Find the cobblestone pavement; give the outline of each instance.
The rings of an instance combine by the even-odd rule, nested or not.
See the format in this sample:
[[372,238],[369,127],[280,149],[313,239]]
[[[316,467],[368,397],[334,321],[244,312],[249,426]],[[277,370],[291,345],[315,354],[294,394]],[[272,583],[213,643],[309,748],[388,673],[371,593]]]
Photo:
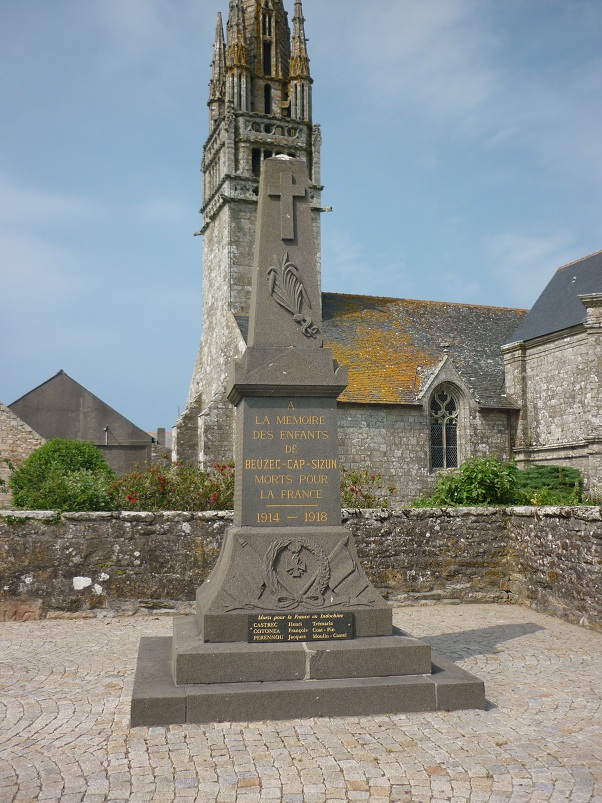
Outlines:
[[484,679],[490,709],[476,711],[213,725],[129,728],[129,704],[139,636],[171,634],[171,619],[150,617],[44,621],[0,625],[0,801],[60,801],[64,803],[114,801],[283,801],[287,803],[318,803],[322,801],[491,801],[602,801],[602,635],[518,607],[495,605],[440,605],[396,608],[395,623]]

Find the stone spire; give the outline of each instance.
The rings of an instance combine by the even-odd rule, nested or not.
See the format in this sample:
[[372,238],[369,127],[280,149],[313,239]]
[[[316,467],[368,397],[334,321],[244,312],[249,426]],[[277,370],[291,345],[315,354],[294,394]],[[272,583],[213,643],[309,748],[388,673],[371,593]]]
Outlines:
[[290,66],[290,79],[310,79],[310,69],[306,43],[305,28],[304,29],[305,18],[303,17],[302,4],[301,0],[296,0],[293,20],[292,43]]
[[296,0],[293,20],[292,43],[290,66],[290,93],[291,115],[292,119],[310,122],[312,118],[311,99],[311,88],[312,80],[310,74],[309,60],[307,49],[302,6],[301,0]]
[[[311,121],[311,89],[302,6],[292,0],[229,0],[227,13],[218,18],[215,39],[207,44],[213,47],[209,100],[210,124],[202,161],[203,196],[201,233],[203,237],[202,339],[193,371],[186,407],[176,426],[175,452],[177,459],[206,467],[233,459],[234,409],[226,397],[226,376],[231,359],[242,354],[245,344],[238,316],[249,317],[251,300],[259,185],[264,163],[275,156],[287,156],[304,164],[310,187],[306,200],[313,227],[317,281],[314,295],[307,280],[302,281],[311,303],[311,312],[304,301],[299,325],[279,302],[281,282],[294,276],[297,257],[289,239],[267,267],[275,268],[269,278],[272,289],[270,317],[288,316],[305,351],[318,343],[318,337],[307,337],[320,313],[320,234],[321,196],[319,127]],[[292,204],[296,222],[300,202],[297,183],[292,182]],[[290,68],[294,10],[296,66],[291,77]],[[289,197],[285,178],[284,199]],[[292,114],[292,92],[296,98]],[[290,7],[290,21],[285,7]]]
[[210,127],[212,128],[224,112],[224,106],[226,91],[226,56],[222,17],[218,11],[217,20],[216,32],[214,44],[214,54],[211,69],[211,77],[209,85],[209,97],[208,104],[210,111]]
[[249,51],[245,20],[245,12],[242,0],[230,0],[229,16],[227,27],[226,65],[228,70],[227,91],[227,101],[232,103],[237,111],[250,111],[250,68]]

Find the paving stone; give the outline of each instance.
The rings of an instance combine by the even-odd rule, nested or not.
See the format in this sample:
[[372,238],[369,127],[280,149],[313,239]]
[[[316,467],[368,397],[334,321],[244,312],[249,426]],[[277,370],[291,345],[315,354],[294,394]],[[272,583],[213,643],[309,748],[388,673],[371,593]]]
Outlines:
[[171,633],[171,619],[113,619],[109,628],[100,620],[47,620],[3,624],[0,672],[4,685],[0,707],[0,801],[55,803],[165,803],[180,799],[232,803],[281,800],[285,803],[310,803],[361,800],[413,803],[518,803],[532,801],[599,803],[602,799],[602,652],[602,635],[518,607],[487,605],[436,605],[395,609],[394,623],[406,632],[430,642],[433,649],[484,680],[489,710],[266,722],[129,728],[129,703],[140,636],[161,637]]

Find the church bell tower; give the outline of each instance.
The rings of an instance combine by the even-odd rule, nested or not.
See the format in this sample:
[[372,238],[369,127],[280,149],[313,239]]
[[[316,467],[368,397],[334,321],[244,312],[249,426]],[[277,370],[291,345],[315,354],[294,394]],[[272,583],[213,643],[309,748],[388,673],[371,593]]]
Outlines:
[[206,468],[217,462],[227,462],[233,458],[234,409],[224,394],[230,362],[243,353],[249,309],[260,174],[264,159],[282,154],[304,161],[308,168],[318,270],[320,266],[320,219],[321,203],[320,168],[320,128],[312,122],[312,87],[301,0],[295,0],[291,31],[283,0],[230,0],[225,36],[222,18],[218,13],[209,87],[209,134],[204,146],[201,170],[203,179],[202,229],[203,248],[202,336],[185,409],[175,427],[175,456],[179,460]]

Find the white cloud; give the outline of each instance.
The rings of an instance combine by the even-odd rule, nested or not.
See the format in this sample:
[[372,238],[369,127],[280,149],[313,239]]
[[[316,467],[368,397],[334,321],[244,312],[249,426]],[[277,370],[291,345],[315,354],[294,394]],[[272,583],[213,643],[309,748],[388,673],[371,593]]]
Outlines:
[[395,264],[385,264],[377,254],[372,253],[367,257],[363,244],[354,239],[346,229],[334,228],[323,234],[322,265],[322,280],[323,290],[357,294],[365,294],[387,296],[395,296],[403,290],[404,295],[408,294],[414,284],[413,280],[405,274],[405,269],[402,258]]
[[[340,80],[355,92],[360,85],[362,94],[371,108],[382,104],[390,113],[400,101],[411,101],[438,113],[457,115],[479,106],[490,97],[495,88],[496,74],[491,56],[496,48],[496,39],[483,23],[483,17],[475,0],[431,0],[427,2],[400,2],[396,0],[379,0],[379,3],[348,2],[342,26],[339,6],[324,18],[320,8],[320,21],[329,31],[328,36],[339,45],[330,49],[330,65]],[[353,55],[341,58],[341,51]],[[338,35],[332,37],[335,28]]]
[[[579,53],[576,46],[579,30],[584,34],[593,26],[602,27],[602,8],[591,4],[577,4],[572,17],[571,60],[563,70],[554,63],[561,35],[562,13],[539,6],[539,14],[550,14],[556,29],[533,45],[527,37],[509,35],[509,28],[496,27],[496,3],[471,0],[431,0],[424,2],[385,0],[370,4],[349,0],[342,26],[339,3],[319,10],[321,30],[315,30],[321,47],[326,48],[327,37],[338,44],[320,55],[349,98],[361,97],[366,113],[374,116],[375,126],[387,120],[394,138],[395,126],[424,125],[435,135],[470,141],[476,146],[496,150],[511,145],[532,157],[534,166],[567,173],[592,183],[602,180],[602,104],[602,61],[585,48]],[[513,18],[508,9],[506,24]]]
[[513,305],[531,307],[551,278],[556,268],[584,255],[575,253],[572,235],[567,231],[559,231],[546,236],[525,235],[515,232],[508,232],[495,236],[486,246],[486,260],[491,269],[488,273],[497,285],[502,296],[513,299]]
[[[137,91],[155,97],[156,102],[168,104],[173,96],[174,82],[184,83],[198,77],[198,60],[203,44],[208,52],[210,44],[215,24],[215,15],[204,4],[206,0],[143,0],[104,0],[100,2],[86,4],[86,14],[90,15],[91,24],[99,27],[106,34],[106,41],[97,54],[102,71],[112,80],[128,81],[128,75],[135,76]],[[211,24],[202,25],[210,17],[214,20]],[[210,75],[207,68],[207,82]]]
[[20,185],[0,173],[0,263],[3,267],[3,286],[0,298],[0,309],[5,320],[44,320],[39,318],[40,312],[45,311],[47,321],[57,310],[67,309],[94,287],[98,273],[91,263],[91,255],[73,243],[68,232],[80,231],[84,226],[106,224],[107,212],[100,205],[84,197]]
[[163,15],[166,3],[160,0],[103,0],[103,3],[90,4],[90,11],[96,19],[104,28],[109,37],[113,56],[111,64],[112,69],[117,70],[148,58],[170,47],[173,43],[167,23]]

